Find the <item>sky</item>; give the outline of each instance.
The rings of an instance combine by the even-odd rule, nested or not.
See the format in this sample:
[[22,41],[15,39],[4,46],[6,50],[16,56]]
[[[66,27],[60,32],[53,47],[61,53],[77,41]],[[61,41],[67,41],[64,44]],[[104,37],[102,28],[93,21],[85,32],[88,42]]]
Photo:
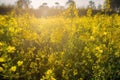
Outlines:
[[[67,1],[69,0],[30,0],[33,2],[31,4],[33,8],[37,8],[41,5],[43,5],[41,4],[45,2],[49,5],[47,6],[53,7],[51,6],[55,6],[55,2],[60,2],[58,3],[62,6],[65,6]],[[76,3],[77,7],[86,7],[89,3],[90,0],[74,0]],[[0,4],[4,3],[5,4],[13,4],[18,0],[0,0]],[[100,4],[103,4],[104,0],[91,0],[95,2],[96,6]]]

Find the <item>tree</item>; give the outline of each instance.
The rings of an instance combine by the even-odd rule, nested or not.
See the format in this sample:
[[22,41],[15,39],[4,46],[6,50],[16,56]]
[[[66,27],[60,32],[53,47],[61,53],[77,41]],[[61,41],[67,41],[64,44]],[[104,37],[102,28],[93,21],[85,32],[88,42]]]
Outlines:
[[13,5],[9,5],[1,4],[0,7],[0,15],[3,14],[1,15],[5,15],[13,11],[14,10],[14,6]]
[[42,5],[43,7],[47,7],[47,3],[45,1]]
[[31,2],[30,0],[18,0],[16,3],[18,8],[20,9],[21,8],[29,8],[29,6]]
[[17,14],[23,14],[25,12],[29,13],[30,12],[29,8],[31,1],[29,0],[18,0],[16,3],[16,10]]
[[108,11],[110,10],[111,12],[111,10],[114,11],[119,11],[120,13],[120,0],[105,0],[104,5],[104,9]]
[[48,7],[46,2],[43,2],[45,3],[41,3],[43,4],[39,6],[39,9],[42,8]]
[[74,0],[69,0],[65,3],[67,4],[71,4],[69,5],[75,4]]
[[56,8],[60,7],[59,6],[59,3],[57,2],[55,2]]
[[[112,10],[116,11],[120,11],[120,0],[110,0],[110,5]],[[107,1],[108,0],[106,0],[106,1]]]
[[89,1],[89,8],[96,9],[95,2],[91,1]]
[[102,5],[100,3],[97,8],[99,9],[97,10],[101,10],[102,9]]

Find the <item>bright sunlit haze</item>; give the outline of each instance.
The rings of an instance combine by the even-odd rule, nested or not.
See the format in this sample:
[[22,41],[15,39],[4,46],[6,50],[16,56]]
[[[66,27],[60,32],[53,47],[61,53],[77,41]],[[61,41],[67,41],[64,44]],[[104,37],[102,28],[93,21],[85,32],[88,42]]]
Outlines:
[[120,0],[0,0],[0,80],[120,80]]
[[[66,2],[69,0],[31,0],[31,4],[33,8],[37,8],[44,3],[47,3],[48,6],[51,7],[55,6],[55,2],[58,2],[60,6],[66,6]],[[89,3],[89,1],[94,1],[96,6],[100,5],[98,4],[103,4],[104,0],[74,0],[76,3],[77,7],[87,7],[87,6]],[[0,0],[0,4],[4,3],[5,4],[13,4],[18,0]]]

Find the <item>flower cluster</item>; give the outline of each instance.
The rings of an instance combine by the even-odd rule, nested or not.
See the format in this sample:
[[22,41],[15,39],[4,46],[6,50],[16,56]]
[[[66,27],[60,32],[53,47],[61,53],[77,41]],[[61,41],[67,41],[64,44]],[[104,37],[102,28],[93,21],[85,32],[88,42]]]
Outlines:
[[[119,80],[120,78],[120,23],[120,15],[116,14],[110,15],[105,15],[99,14],[92,16],[92,11],[90,8],[87,13],[87,16],[79,17],[78,18],[78,13],[73,3],[64,15],[57,16],[53,17],[42,18],[35,18],[34,16],[30,16],[26,14],[25,15],[15,16],[16,17],[9,15],[0,15],[0,79],[23,80]],[[71,13],[72,9],[74,11]],[[66,13],[70,13],[68,14],[66,16]]]

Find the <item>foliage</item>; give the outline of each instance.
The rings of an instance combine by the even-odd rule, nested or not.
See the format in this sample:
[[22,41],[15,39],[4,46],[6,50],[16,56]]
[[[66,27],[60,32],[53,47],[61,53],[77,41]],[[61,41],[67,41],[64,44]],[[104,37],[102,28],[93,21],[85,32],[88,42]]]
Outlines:
[[71,18],[66,18],[62,16],[51,17],[43,18],[35,18],[34,16],[30,16],[26,14],[21,16],[8,15],[0,16],[0,73],[1,79],[22,80],[119,80],[120,78],[120,23],[120,16],[116,14],[110,16],[104,15],[100,15],[90,16],[91,12],[88,12],[88,16],[78,17],[73,17],[73,21],[71,26]]
[[94,9],[96,9],[95,2],[91,1],[89,1],[89,3],[88,7]]
[[[66,17],[70,17],[68,18],[72,17],[71,18],[79,16],[78,15],[78,8],[77,10],[76,5],[74,1],[74,0],[70,0],[65,4],[69,4],[69,6],[67,10],[63,12],[63,15]],[[67,15],[66,16],[66,14],[67,14]]]
[[110,2],[111,4],[110,0],[106,0],[104,4],[105,12],[110,12],[111,10],[111,6]]
[[6,5],[2,4],[1,6],[0,4],[0,14],[5,15],[10,13],[14,8],[14,6],[12,5]]
[[112,9],[114,10],[118,10],[120,13],[120,0],[110,0],[110,4]]
[[29,8],[29,6],[31,2],[30,0],[19,0],[16,2],[17,6],[18,9],[25,8]]
[[119,13],[120,13],[120,0],[105,0],[104,4],[104,8],[106,12],[110,12],[113,11]]

